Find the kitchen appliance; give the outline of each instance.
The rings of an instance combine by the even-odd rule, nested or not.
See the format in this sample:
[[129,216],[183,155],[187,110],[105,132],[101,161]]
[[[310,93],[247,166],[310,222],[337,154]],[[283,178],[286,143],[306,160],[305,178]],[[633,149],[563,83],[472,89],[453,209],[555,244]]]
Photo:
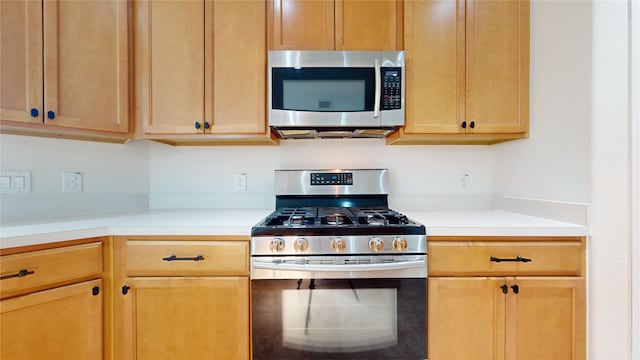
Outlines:
[[404,125],[405,84],[404,51],[269,51],[268,60],[268,83],[269,125],[281,138],[348,137],[385,137],[399,127]]
[[271,359],[390,359],[419,360],[426,359],[426,298],[427,259],[425,227],[388,207],[388,169],[349,170],[335,169],[331,170],[277,170],[275,174],[276,210],[252,228],[251,252],[252,351],[254,360]]

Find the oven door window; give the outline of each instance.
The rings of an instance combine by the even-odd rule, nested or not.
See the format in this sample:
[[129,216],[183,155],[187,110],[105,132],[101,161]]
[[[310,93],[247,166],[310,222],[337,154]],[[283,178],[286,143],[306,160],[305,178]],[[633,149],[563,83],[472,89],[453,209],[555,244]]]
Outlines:
[[252,280],[253,356],[254,360],[265,359],[408,359],[426,359],[426,279],[304,279],[300,280]]
[[324,112],[351,112],[374,111],[375,68],[351,68],[272,68],[272,109],[284,110]]

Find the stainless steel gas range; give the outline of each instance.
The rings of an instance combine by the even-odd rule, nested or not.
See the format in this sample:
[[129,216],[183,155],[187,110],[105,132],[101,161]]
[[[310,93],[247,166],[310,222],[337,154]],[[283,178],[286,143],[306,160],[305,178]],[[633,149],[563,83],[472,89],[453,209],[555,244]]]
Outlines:
[[388,192],[389,172],[385,169],[279,170],[275,172],[276,210],[252,228],[251,255],[252,321],[253,359],[392,359],[419,360],[426,359],[426,283],[427,273],[426,234],[425,227],[388,207]]

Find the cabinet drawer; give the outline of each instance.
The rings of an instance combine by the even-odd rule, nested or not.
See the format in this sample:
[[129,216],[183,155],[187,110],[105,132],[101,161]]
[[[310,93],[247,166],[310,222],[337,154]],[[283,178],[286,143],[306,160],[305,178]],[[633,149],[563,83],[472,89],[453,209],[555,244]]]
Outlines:
[[[0,259],[0,274],[3,278],[0,282],[0,296],[4,297],[26,292],[30,290],[69,282],[78,279],[83,279],[102,276],[103,267],[102,242],[86,244],[43,250],[3,256]],[[24,276],[14,276],[20,273]]]
[[429,276],[459,276],[482,275],[540,275],[577,276],[582,275],[584,267],[584,249],[582,243],[578,241],[530,242],[459,242],[433,241],[428,243],[428,270]]
[[162,241],[128,240],[126,247],[126,272],[128,276],[178,276],[201,275],[249,275],[249,243],[242,241]]

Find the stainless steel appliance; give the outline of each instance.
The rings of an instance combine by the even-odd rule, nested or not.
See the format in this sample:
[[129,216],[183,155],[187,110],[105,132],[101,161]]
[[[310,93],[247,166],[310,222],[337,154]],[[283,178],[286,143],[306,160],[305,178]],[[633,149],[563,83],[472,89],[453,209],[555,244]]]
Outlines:
[[268,84],[269,124],[282,138],[343,137],[384,137],[399,127],[404,125],[405,79],[403,51],[270,51],[268,58]]
[[252,351],[254,360],[271,359],[390,359],[419,360],[426,359],[426,283],[427,273],[426,234],[425,227],[388,207],[388,169],[366,170],[284,170],[275,172],[276,210],[252,228],[251,252]]

